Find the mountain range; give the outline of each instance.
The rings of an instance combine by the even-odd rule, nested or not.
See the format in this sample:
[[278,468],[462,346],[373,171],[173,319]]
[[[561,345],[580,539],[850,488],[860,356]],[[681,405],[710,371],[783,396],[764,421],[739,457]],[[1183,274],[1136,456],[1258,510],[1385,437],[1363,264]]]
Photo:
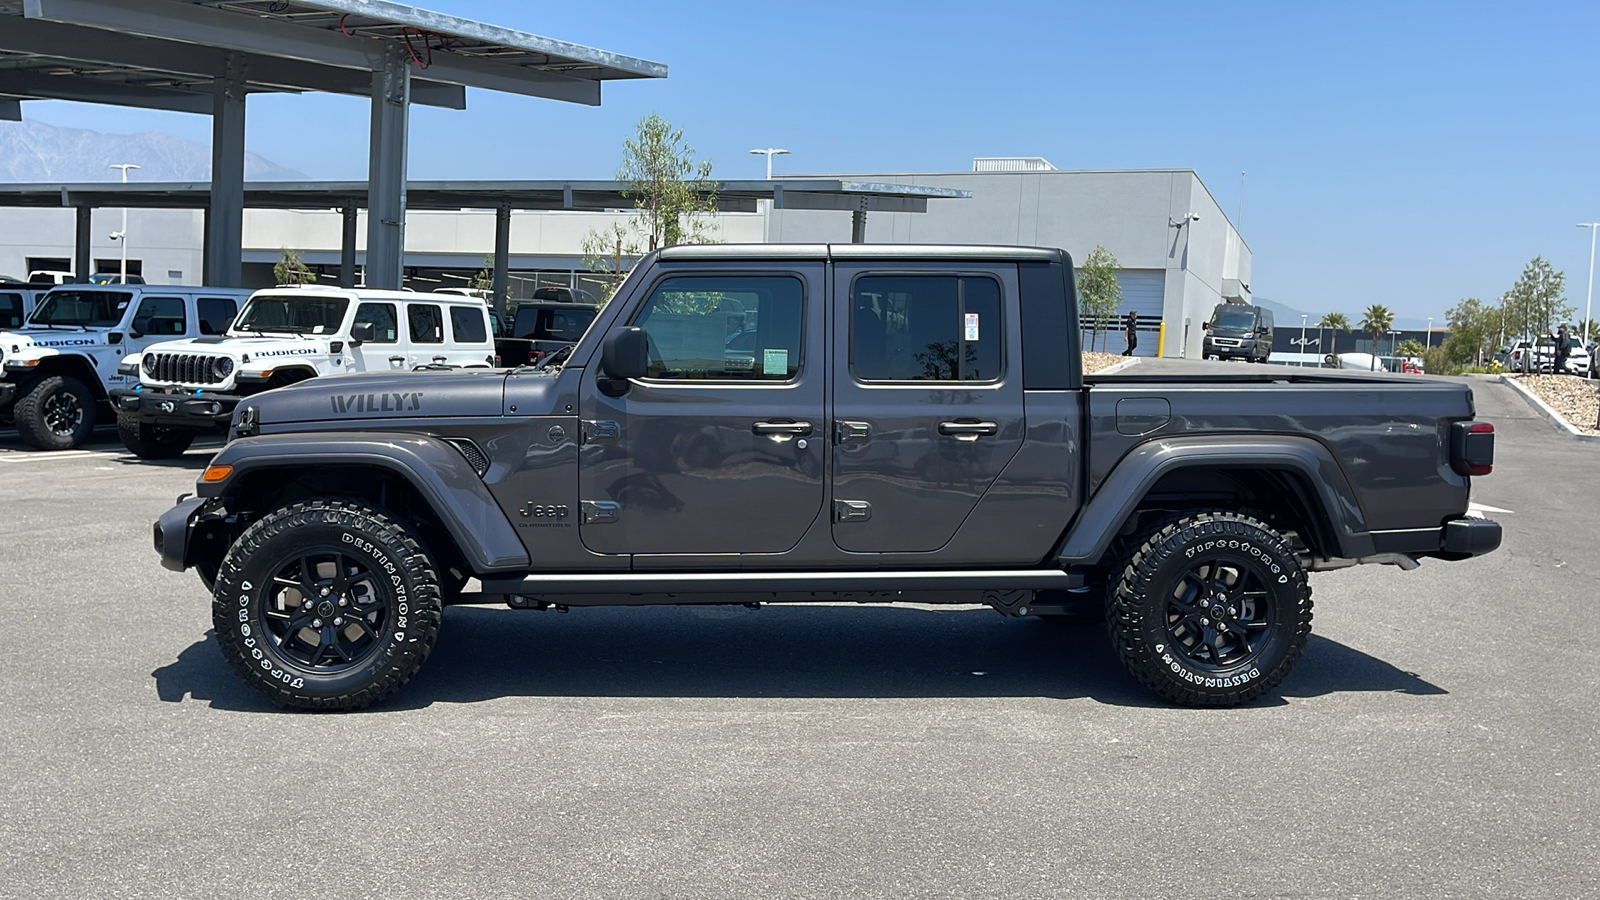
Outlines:
[[[146,182],[188,182],[209,180],[211,157],[210,145],[155,131],[132,134],[112,134],[83,129],[60,127],[29,119],[20,122],[0,121],[0,182],[99,182],[121,180],[118,171],[109,167],[113,164],[134,163],[141,167],[131,179]],[[255,154],[245,154],[245,180],[310,180],[304,173],[278,165]]]

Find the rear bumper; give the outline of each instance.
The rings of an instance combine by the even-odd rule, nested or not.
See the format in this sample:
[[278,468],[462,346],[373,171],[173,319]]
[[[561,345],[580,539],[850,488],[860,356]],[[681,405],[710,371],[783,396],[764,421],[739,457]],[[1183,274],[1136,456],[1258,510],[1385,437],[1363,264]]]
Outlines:
[[1498,548],[1502,540],[1502,527],[1498,522],[1481,518],[1464,517],[1447,522],[1444,528],[1441,557],[1452,559],[1464,559],[1489,553]]
[[110,391],[111,404],[119,414],[131,416],[142,422],[171,427],[194,429],[208,429],[227,426],[237,405],[245,398],[239,395],[204,392],[192,394],[120,388]]

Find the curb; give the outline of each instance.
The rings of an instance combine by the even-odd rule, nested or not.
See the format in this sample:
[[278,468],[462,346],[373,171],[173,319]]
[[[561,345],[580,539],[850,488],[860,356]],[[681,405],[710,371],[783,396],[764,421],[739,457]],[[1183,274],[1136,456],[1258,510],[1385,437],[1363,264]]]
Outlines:
[[1093,373],[1092,376],[1096,377],[1114,374],[1137,364],[1141,358],[1138,357],[1131,357],[1129,359]]
[[1506,375],[1501,375],[1497,378],[1501,384],[1507,385],[1532,405],[1536,411],[1559,431],[1579,441],[1588,442],[1600,442],[1600,435],[1585,434],[1577,429],[1561,415],[1530,390]]

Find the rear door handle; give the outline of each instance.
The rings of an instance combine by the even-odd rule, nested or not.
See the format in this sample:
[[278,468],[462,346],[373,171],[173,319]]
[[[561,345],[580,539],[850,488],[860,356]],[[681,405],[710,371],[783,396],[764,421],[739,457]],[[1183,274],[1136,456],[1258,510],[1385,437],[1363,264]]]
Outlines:
[[406,362],[406,358],[403,356],[392,356],[388,359],[391,363],[395,363],[402,364]]
[[753,424],[753,432],[758,435],[785,435],[806,436],[812,433],[813,427],[810,422],[802,422],[778,420],[763,422],[757,422]]
[[954,436],[961,440],[974,441],[980,436],[990,436],[998,434],[998,425],[993,422],[958,421],[956,422],[941,422],[938,427],[939,434],[946,436]]

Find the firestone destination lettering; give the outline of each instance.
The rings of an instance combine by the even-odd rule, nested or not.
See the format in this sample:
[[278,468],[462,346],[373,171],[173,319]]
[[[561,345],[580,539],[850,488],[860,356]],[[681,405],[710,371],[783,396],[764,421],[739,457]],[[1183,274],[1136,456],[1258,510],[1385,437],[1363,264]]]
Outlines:
[[420,411],[423,392],[409,392],[405,393],[358,394],[335,396],[331,398],[332,407],[335,414],[352,413],[367,413],[409,411]]

